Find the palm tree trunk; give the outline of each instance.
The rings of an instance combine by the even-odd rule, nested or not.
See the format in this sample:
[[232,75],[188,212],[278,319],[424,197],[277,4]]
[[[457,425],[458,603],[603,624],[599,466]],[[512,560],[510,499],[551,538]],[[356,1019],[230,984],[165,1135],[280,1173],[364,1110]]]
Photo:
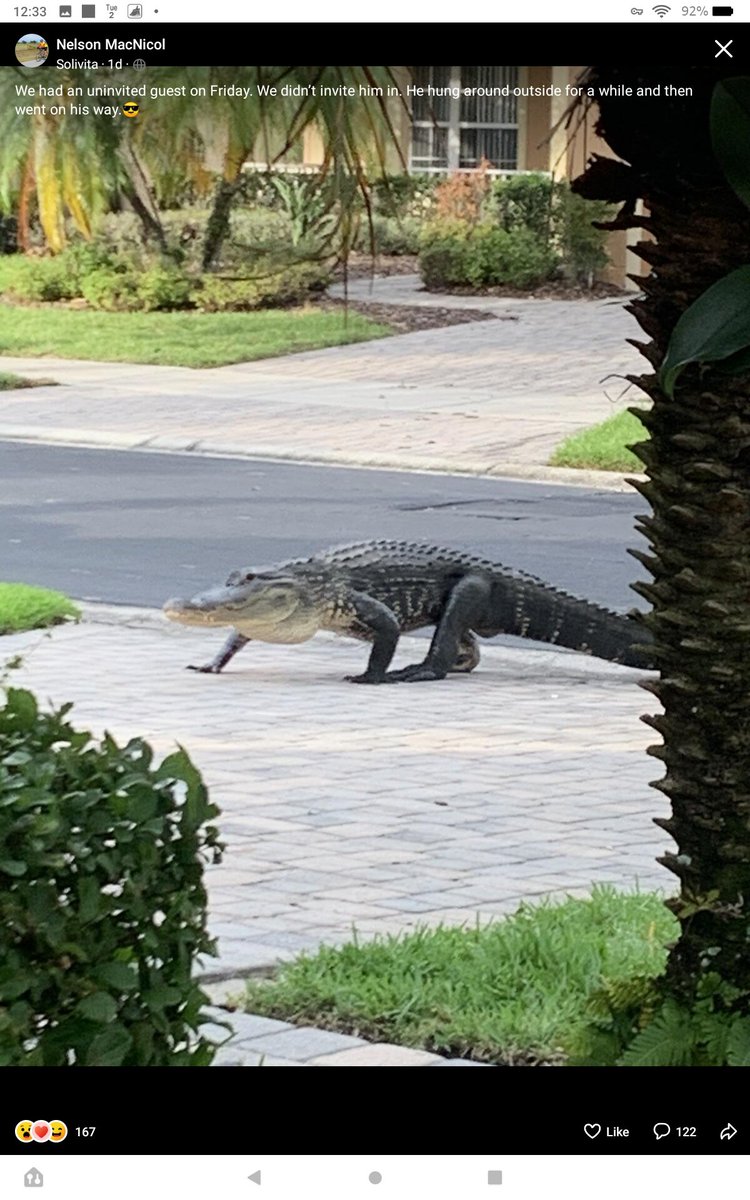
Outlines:
[[153,197],[148,178],[132,143],[132,138],[124,138],[120,150],[121,160],[125,167],[125,179],[121,185],[123,193],[141,222],[145,241],[154,239],[163,255],[167,255],[168,249],[165,232]]
[[[746,993],[739,1006],[750,1011],[750,487],[750,377],[723,376],[719,370],[695,366],[683,372],[672,401],[663,394],[652,371],[632,378],[653,403],[646,413],[636,409],[651,438],[634,449],[646,467],[647,482],[634,484],[651,506],[652,513],[639,519],[653,553],[641,556],[654,580],[636,587],[654,606],[643,620],[653,635],[660,679],[649,687],[663,704],[663,715],[642,718],[661,735],[664,743],[649,750],[665,764],[666,775],[653,785],[669,796],[673,813],[662,824],[677,846],[660,861],[680,879],[680,895],[667,903],[680,920],[681,935],[670,953],[665,984],[668,994],[689,1004],[703,975],[714,972]],[[672,330],[681,313],[713,283],[742,264],[750,263],[750,215],[724,180],[709,144],[709,103],[714,84],[728,72],[714,65],[674,73],[674,83],[693,85],[693,98],[664,99],[665,69],[626,74],[624,69],[594,67],[587,82],[598,88],[611,84],[662,85],[662,96],[653,99],[601,97],[597,130],[625,164],[599,159],[574,186],[589,198],[626,201],[619,227],[645,224],[655,240],[641,242],[636,252],[653,267],[650,276],[638,280],[646,296],[628,305],[649,340],[636,344],[652,368],[661,364]],[[633,215],[635,197],[643,197],[649,214],[645,221]]]
[[207,222],[202,254],[202,270],[209,271],[219,255],[229,230],[230,215],[239,186],[240,178],[239,174],[235,179],[221,179],[217,187],[209,217]]
[[19,198],[18,217],[17,240],[18,247],[21,252],[27,253],[31,245],[31,203],[35,190],[34,159],[33,148],[27,155],[23,171]]

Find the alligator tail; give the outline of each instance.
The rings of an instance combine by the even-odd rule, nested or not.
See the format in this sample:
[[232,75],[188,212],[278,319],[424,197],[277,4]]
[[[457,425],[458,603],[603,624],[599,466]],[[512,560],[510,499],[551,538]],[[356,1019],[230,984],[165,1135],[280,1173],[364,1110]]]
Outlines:
[[619,614],[596,604],[575,597],[527,576],[513,575],[496,583],[493,598],[493,617],[501,622],[500,632],[512,634],[588,653],[597,657],[640,669],[650,669],[655,665],[650,647],[651,635],[628,614]]

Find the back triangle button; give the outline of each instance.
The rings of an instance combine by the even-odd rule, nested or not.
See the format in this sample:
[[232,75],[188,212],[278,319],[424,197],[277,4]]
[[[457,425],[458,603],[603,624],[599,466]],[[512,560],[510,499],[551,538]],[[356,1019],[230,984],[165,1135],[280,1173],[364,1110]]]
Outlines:
[[259,1170],[248,1176],[248,1179],[255,1184],[260,1185],[261,1183],[261,1171]]

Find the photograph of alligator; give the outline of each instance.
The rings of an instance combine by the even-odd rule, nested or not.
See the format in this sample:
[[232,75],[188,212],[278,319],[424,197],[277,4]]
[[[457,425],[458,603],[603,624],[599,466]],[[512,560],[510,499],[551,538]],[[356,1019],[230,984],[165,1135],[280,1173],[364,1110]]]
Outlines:
[[[218,674],[249,640],[287,644],[305,642],[322,630],[373,643],[365,673],[345,677],[352,682],[371,684],[443,680],[449,672],[471,672],[481,659],[476,638],[510,634],[569,648],[632,667],[650,669],[647,632],[636,628],[632,618],[570,595],[534,577],[461,551],[415,542],[379,540],[331,548],[309,557],[267,567],[249,568],[231,573],[225,584],[188,599],[170,598],[162,609],[169,619],[186,625],[231,626],[233,631],[218,655],[208,664],[190,669]],[[400,634],[435,625],[435,633],[424,661],[399,670],[389,670]]]

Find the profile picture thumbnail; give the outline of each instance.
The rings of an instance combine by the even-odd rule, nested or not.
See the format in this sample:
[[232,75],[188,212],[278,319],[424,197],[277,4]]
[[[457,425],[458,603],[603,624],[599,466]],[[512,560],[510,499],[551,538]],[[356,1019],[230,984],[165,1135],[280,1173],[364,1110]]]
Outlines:
[[37,67],[44,64],[49,54],[49,47],[47,42],[41,35],[30,33],[21,37],[17,42],[15,48],[16,58],[21,65],[27,67]]

